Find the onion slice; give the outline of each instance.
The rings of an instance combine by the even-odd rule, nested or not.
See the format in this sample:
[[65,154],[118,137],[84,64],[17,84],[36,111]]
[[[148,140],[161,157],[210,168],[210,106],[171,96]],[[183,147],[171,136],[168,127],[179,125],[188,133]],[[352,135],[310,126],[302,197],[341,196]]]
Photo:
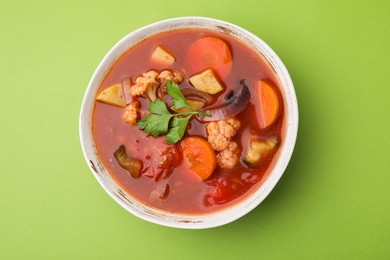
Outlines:
[[182,95],[187,99],[192,99],[204,102],[207,105],[211,103],[213,99],[213,97],[209,94],[203,91],[196,89],[192,87],[185,87],[181,88]]
[[226,103],[218,106],[214,108],[203,110],[202,111],[212,116],[198,116],[198,119],[203,122],[207,122],[220,120],[229,118],[234,116],[240,113],[245,109],[248,104],[251,97],[251,94],[243,79],[240,81],[241,87],[234,93],[229,93],[227,97]]
[[131,81],[130,77],[125,77],[127,78],[123,78],[121,84],[122,82],[122,88],[124,95],[126,105],[132,103],[132,97],[130,87],[131,89]]

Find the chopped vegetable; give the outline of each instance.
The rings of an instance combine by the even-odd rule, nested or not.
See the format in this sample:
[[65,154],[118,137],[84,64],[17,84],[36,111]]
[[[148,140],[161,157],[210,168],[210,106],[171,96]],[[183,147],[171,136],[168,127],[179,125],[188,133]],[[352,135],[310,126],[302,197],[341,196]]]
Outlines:
[[159,86],[160,85],[151,85],[153,86],[149,87],[145,93],[146,94],[145,96],[151,101],[155,101],[157,97],[157,92],[156,92]]
[[187,102],[190,107],[191,108],[185,107],[181,108],[177,110],[175,110],[175,112],[180,113],[195,111],[199,111],[200,109],[204,107],[205,103],[201,101],[193,100],[187,100]]
[[257,85],[257,101],[259,105],[259,108],[257,112],[259,114],[258,118],[260,122],[260,126],[263,128],[266,128],[270,126],[275,122],[279,115],[280,111],[279,97],[275,89],[268,84],[267,82],[263,81],[259,81]]
[[159,191],[160,193],[158,197],[159,197],[159,199],[163,200],[167,198],[169,194],[170,190],[170,185],[168,184],[166,184],[164,188]]
[[160,185],[156,187],[156,189],[151,192],[150,199],[151,201],[162,200],[168,199],[166,198],[168,197],[170,190],[170,186],[167,182],[166,184],[160,184]]
[[205,103],[201,101],[193,100],[187,100],[187,102],[190,106],[193,111],[198,111],[202,108],[204,107]]
[[[179,144],[168,144],[165,139],[165,137],[160,137],[154,138],[150,136],[143,134],[141,138],[137,138],[135,142],[128,146],[132,153],[139,159],[143,161],[142,177],[146,177],[152,179],[150,180],[159,181],[170,177],[175,168],[177,168],[180,164],[182,160],[182,153]],[[125,138],[124,142],[129,143],[129,140]],[[131,136],[130,140],[133,139],[133,140],[137,137]]]
[[205,180],[212,174],[216,167],[216,157],[214,151],[208,142],[204,139],[200,137],[192,136],[184,139],[180,143],[182,148],[183,154],[183,160],[190,164],[189,169],[196,173],[202,180]]
[[213,97],[209,94],[203,91],[197,89],[193,87],[189,86],[190,87],[185,87],[181,88],[181,92],[182,92],[184,97],[188,100],[198,100],[204,102],[205,106],[206,105],[210,104],[213,100]]
[[223,90],[223,86],[222,85],[214,74],[213,70],[212,69],[208,69],[204,71],[189,78],[190,83],[197,89],[206,92],[210,94],[215,94]]
[[107,88],[100,93],[96,99],[97,101],[111,105],[119,107],[124,107],[127,105],[126,104],[123,92],[122,87],[121,85],[116,84]]
[[170,128],[166,136],[166,141],[169,143],[175,143],[182,139],[187,128],[188,123],[190,118],[191,118],[191,115],[184,117],[173,117],[172,121],[170,123]]
[[156,98],[156,91],[159,87],[160,83],[156,80],[159,74],[157,71],[153,70],[149,70],[136,78],[135,82],[136,83],[131,86],[130,90],[132,96],[138,96],[143,95],[147,98],[149,98],[153,102]]
[[190,118],[194,115],[200,114],[204,116],[208,116],[206,113],[202,112],[193,111],[191,107],[187,102],[180,90],[179,86],[175,83],[168,81],[167,86],[168,95],[173,98],[173,106],[176,111],[183,108],[188,108],[192,110],[189,112],[185,112],[172,114],[167,108],[163,100],[157,99],[153,102],[150,103],[149,108],[150,114],[144,119],[138,122],[138,128],[142,129],[146,132],[151,134],[156,137],[162,134],[167,134],[166,139],[167,143],[175,143],[182,139],[183,136]]
[[170,66],[174,63],[176,59],[170,52],[160,45],[157,45],[153,53],[152,52],[151,61],[152,63],[164,66]]
[[145,118],[147,119],[140,120],[137,125],[140,129],[142,129],[146,132],[151,134],[155,137],[159,136],[160,134],[164,134],[168,132],[169,121],[173,116],[168,110],[166,107],[165,103],[161,100],[160,99],[156,99],[155,101],[150,103],[149,107],[149,111],[152,112]]
[[136,125],[138,120],[140,116],[140,111],[141,105],[139,101],[135,101],[126,106],[125,111],[123,115],[124,118],[127,123],[134,126],[135,125]]
[[214,150],[220,152],[228,148],[232,138],[236,135],[241,126],[241,121],[233,117],[230,118],[211,122],[206,125],[207,139],[210,144]]
[[170,81],[168,81],[167,84],[167,94],[173,98],[173,103],[174,109],[179,109],[184,107],[191,108],[189,104],[188,104],[179,87],[177,84]]
[[131,93],[131,81],[130,77],[125,77],[127,78],[122,79],[122,85],[123,93],[126,105],[129,105],[133,100]]
[[197,72],[209,68],[211,68],[215,70],[221,78],[225,78],[229,73],[231,69],[232,65],[232,55],[229,48],[228,44],[223,40],[219,38],[211,36],[207,36],[200,39],[193,43],[188,52],[187,57],[187,61],[190,66]]
[[246,155],[243,160],[249,167],[253,168],[259,165],[265,156],[266,156],[276,147],[277,143],[278,143],[276,138],[272,138],[274,139],[266,140],[261,140],[253,139],[250,141],[249,150],[248,150]]
[[241,87],[234,93],[229,93],[225,104],[217,106],[218,107],[208,109],[204,112],[212,116],[206,117],[198,117],[202,121],[215,121],[230,118],[240,113],[245,109],[248,104],[251,97],[251,94],[248,88],[245,84],[244,80],[240,80]]
[[140,176],[143,165],[142,161],[138,159],[132,157],[128,157],[125,146],[121,145],[115,152],[114,155],[119,165],[124,169],[128,171],[133,178],[137,178]]
[[183,82],[184,78],[181,72],[175,71],[164,70],[160,72],[156,79],[160,83],[160,87],[158,89],[158,96],[161,100],[167,92],[167,88],[166,85],[168,81],[173,82],[177,84],[181,84]]
[[219,167],[227,169],[232,169],[238,165],[239,161],[240,153],[240,149],[237,143],[233,141],[230,141],[228,147],[217,154],[217,162],[219,166]]

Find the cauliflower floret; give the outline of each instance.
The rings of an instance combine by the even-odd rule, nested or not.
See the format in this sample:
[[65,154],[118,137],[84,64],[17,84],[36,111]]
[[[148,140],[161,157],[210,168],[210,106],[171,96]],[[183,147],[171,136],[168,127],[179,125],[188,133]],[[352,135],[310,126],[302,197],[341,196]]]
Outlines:
[[230,169],[235,167],[239,161],[239,157],[240,151],[237,143],[233,141],[231,141],[226,149],[217,154],[217,157],[216,155],[218,165],[222,168],[226,168]]
[[183,82],[183,75],[178,72],[172,72],[165,70],[160,73],[153,70],[149,71],[136,78],[135,84],[131,86],[131,95],[134,96],[146,95],[152,102],[157,98],[156,95],[158,89],[158,95],[161,99],[166,92],[166,82],[171,81],[179,84]]
[[159,83],[156,79],[157,75],[158,77],[158,72],[154,71],[155,70],[151,70],[147,72],[142,74],[142,76],[138,76],[136,79],[135,84],[131,86],[131,94],[134,96],[139,96],[144,94],[148,94],[147,95],[152,102],[156,99],[156,89],[158,88],[159,84]]
[[169,81],[179,84],[183,82],[183,76],[181,73],[177,72],[176,71],[172,73],[172,72],[168,70],[164,70],[157,76],[157,80],[159,81],[161,85],[160,86],[161,89],[164,94],[166,93],[166,82]]
[[230,118],[224,120],[214,121],[207,124],[206,129],[208,136],[208,141],[214,150],[218,151],[222,151],[224,150],[229,146],[230,140],[235,134],[236,136],[237,131],[240,127],[241,124],[240,121],[234,118]]
[[124,114],[124,118],[127,123],[131,125],[136,125],[139,117],[141,105],[140,102],[136,101],[135,101],[130,104],[126,106]]

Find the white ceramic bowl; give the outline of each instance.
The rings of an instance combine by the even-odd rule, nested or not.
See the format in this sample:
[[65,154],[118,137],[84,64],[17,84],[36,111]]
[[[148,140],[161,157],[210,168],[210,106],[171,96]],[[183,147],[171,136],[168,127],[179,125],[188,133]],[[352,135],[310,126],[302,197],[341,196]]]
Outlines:
[[[85,158],[92,172],[107,193],[126,210],[142,219],[165,226],[181,228],[196,229],[215,227],[229,223],[241,217],[259,205],[269,194],[283,174],[292,155],[297,135],[298,125],[298,107],[294,87],[287,70],[280,59],[272,49],[258,37],[242,28],[227,22],[203,17],[182,17],[162,21],[149,25],[132,32],[119,41],[109,52],[98,66],[91,79],[85,94],[80,113],[80,139]],[[91,124],[96,92],[106,73],[112,65],[124,52],[144,39],[161,32],[184,28],[203,28],[215,30],[235,37],[250,45],[266,58],[275,71],[280,80],[282,93],[284,97],[284,104],[286,131],[280,149],[279,157],[268,177],[257,190],[233,206],[217,212],[192,216],[165,212],[146,206],[130,196],[115,182],[101,161],[95,147]]]

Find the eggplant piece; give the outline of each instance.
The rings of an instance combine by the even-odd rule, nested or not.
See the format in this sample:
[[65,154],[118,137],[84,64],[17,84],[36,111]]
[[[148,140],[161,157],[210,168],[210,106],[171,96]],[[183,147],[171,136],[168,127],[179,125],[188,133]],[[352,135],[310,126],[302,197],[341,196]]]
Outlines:
[[235,93],[229,92],[225,99],[226,103],[215,108],[202,111],[212,116],[204,117],[206,116],[198,116],[198,120],[205,122],[216,121],[229,118],[234,116],[240,113],[245,109],[249,102],[251,97],[251,94],[248,87],[246,85],[244,80],[240,80],[241,87]]
[[120,166],[124,169],[128,171],[133,178],[137,178],[140,176],[142,169],[143,165],[142,161],[138,159],[133,157],[129,157],[126,152],[126,149],[124,145],[122,145],[115,151],[114,156]]
[[253,168],[257,167],[266,156],[275,148],[278,143],[277,138],[272,138],[274,139],[265,140],[251,139],[250,142],[249,148],[246,154],[243,159],[246,165],[247,165],[251,168]]

